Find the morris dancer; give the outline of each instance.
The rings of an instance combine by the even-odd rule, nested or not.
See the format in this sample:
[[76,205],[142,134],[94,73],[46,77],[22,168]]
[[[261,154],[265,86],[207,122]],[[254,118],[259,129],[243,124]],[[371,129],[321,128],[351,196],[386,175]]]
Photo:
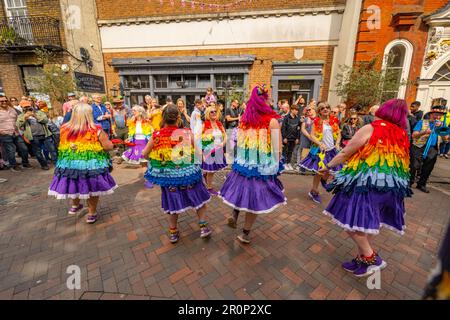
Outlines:
[[234,209],[233,216],[229,218],[228,223],[230,227],[236,228],[239,211],[246,211],[245,223],[242,234],[236,237],[243,243],[250,243],[250,231],[256,219],[257,215],[271,212],[281,205],[286,203],[282,183],[277,177],[284,167],[280,162],[282,145],[280,127],[277,120],[280,116],[268,105],[268,88],[264,85],[254,87],[246,109],[241,119],[237,137],[237,154],[232,168],[219,194],[225,203]]
[[[335,117],[330,115],[331,107],[325,102],[320,102],[317,107],[318,111],[312,127],[312,131],[309,137],[313,144],[307,157],[300,163],[300,167],[312,172],[316,173],[327,165],[338,153],[341,137],[339,126],[339,120]],[[316,174],[314,175],[312,188],[308,195],[315,203],[322,203],[318,190],[320,181],[324,186],[326,178],[324,180],[322,176]],[[331,168],[330,173],[334,173],[338,171],[342,168],[342,165],[338,165]]]
[[96,210],[100,195],[111,194],[117,186],[110,173],[111,164],[109,154],[105,151],[113,150],[113,145],[107,135],[100,125],[95,125],[93,117],[92,108],[87,104],[79,103],[72,110],[72,115],[70,121],[61,127],[60,139],[60,143],[58,151],[59,156],[54,173],[54,176],[49,188],[48,194],[54,196],[58,199],[64,199],[68,198],[72,199],[72,206],[69,211],[70,216],[81,212],[84,206],[80,203],[80,199],[87,199],[89,210],[87,217],[86,222],[91,224],[97,222],[97,214]]
[[404,218],[405,211],[404,198],[412,195],[409,185],[409,140],[406,130],[408,110],[406,101],[398,99],[392,99],[383,104],[375,114],[375,121],[360,129],[341,152],[320,171],[321,175],[329,173],[330,169],[347,162],[346,166],[337,174],[329,186],[335,194],[324,213],[333,217],[333,221],[345,229],[358,248],[358,254],[352,261],[343,263],[342,268],[360,278],[383,268],[387,265],[371,246],[372,236],[378,234],[382,225],[403,235],[405,227]]
[[221,122],[217,119],[220,119],[220,111],[218,107],[211,105],[206,109],[205,116],[205,122],[203,126],[202,141],[203,157],[203,161],[201,165],[202,170],[206,173],[206,185],[211,195],[217,195],[218,193],[212,187],[215,172],[222,170],[227,167],[224,150],[224,147],[226,143],[226,134]]
[[177,227],[178,215],[192,208],[196,210],[199,218],[200,236],[202,238],[208,237],[212,231],[208,228],[208,224],[206,220],[206,204],[210,199],[210,195],[203,182],[200,166],[194,163],[194,144],[192,132],[186,128],[179,128],[181,117],[177,107],[170,103],[165,109],[163,114],[162,129],[154,132],[143,152],[144,157],[150,156],[151,163],[145,177],[149,181],[161,187],[161,202],[162,208],[169,216],[169,238],[170,242],[175,243],[179,240],[180,234]]

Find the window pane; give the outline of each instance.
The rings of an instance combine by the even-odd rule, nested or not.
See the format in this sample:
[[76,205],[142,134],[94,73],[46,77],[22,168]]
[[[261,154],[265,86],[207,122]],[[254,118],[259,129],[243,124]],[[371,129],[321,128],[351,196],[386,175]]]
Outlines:
[[125,76],[124,78],[125,82],[125,86],[126,88],[139,89],[146,88],[150,88],[149,77],[145,75],[140,76],[138,75],[134,75],[132,76]]
[[195,88],[197,84],[196,83],[196,75],[185,75],[184,78],[185,83],[188,88]]
[[404,63],[406,48],[402,45],[395,45],[390,51],[388,57],[388,66],[393,67],[403,67]]
[[201,88],[207,88],[211,86],[210,75],[208,74],[205,75],[201,74],[203,75],[198,75],[198,87]]
[[448,61],[445,65],[440,68],[433,77],[433,80],[436,81],[450,81],[450,61]]
[[230,76],[230,79],[232,82],[233,87],[238,88],[242,88],[244,85],[244,75],[242,74],[235,74]]
[[165,75],[156,75],[152,77],[154,77],[155,87],[156,88],[167,88],[167,76]]
[[181,86],[178,86],[177,82],[180,82],[182,80],[182,76],[180,75],[169,75],[169,88],[181,88]]
[[216,74],[215,77],[215,84],[217,88],[225,88],[225,81],[229,81],[228,80],[229,75],[225,74]]

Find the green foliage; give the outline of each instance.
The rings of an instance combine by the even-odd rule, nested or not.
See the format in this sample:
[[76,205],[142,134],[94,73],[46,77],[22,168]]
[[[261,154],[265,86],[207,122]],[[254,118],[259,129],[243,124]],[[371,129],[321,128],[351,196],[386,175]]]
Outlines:
[[36,91],[43,94],[47,94],[50,98],[53,107],[57,108],[61,108],[63,102],[69,92],[74,92],[76,89],[76,84],[72,76],[72,70],[63,71],[60,64],[57,63],[57,58],[55,54],[43,48],[39,48],[34,51],[38,59],[37,65],[42,66],[42,72],[36,76],[27,77],[25,80]]
[[0,31],[0,45],[13,45],[16,41],[18,38],[16,31],[15,32],[14,28],[6,26],[2,26],[1,30]]
[[[376,65],[377,59],[373,59],[372,61],[360,64],[354,67],[344,66],[340,66],[340,71],[337,76],[336,93],[353,104],[359,103],[366,109],[374,104],[378,104],[391,98],[395,98],[401,85],[408,85],[409,82],[399,80],[400,78],[399,69],[376,70]],[[387,58],[392,60],[392,57]]]

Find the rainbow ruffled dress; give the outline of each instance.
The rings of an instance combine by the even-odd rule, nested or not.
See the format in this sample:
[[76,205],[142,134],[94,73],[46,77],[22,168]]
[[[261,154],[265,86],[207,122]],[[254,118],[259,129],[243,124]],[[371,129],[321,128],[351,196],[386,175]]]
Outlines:
[[202,142],[203,160],[201,165],[201,169],[205,172],[216,172],[225,169],[227,166],[224,149],[225,148],[220,147],[224,140],[225,135],[225,131],[220,121],[216,121],[218,129],[212,127],[211,122],[212,121],[206,120],[203,127],[202,138]]
[[359,231],[371,234],[378,234],[380,227],[384,226],[403,235],[405,227],[404,220],[405,209],[404,204],[404,198],[413,195],[409,185],[409,139],[405,130],[389,122],[382,120],[377,120],[372,123],[374,130],[369,142],[358,150],[348,161],[347,165],[335,176],[328,189],[335,194],[324,213],[332,216],[334,221],[343,228],[350,231]]
[[83,134],[73,137],[68,136],[68,129],[63,125],[61,129],[57,164],[54,172],[54,176],[49,188],[48,195],[54,196],[59,199],[73,198],[86,199],[92,196],[97,196],[111,194],[117,186],[109,172],[110,164],[110,159],[109,155],[103,148],[99,141],[98,136],[102,129],[98,124],[96,128]]
[[[320,117],[317,117],[314,121],[313,126],[313,130],[317,139],[322,142],[327,146],[327,150],[322,153],[318,145],[312,144],[309,154],[299,164],[302,168],[312,172],[317,173],[320,169],[325,167],[338,153],[335,147],[335,143],[339,132],[339,122],[337,118],[333,116],[330,116],[329,121],[329,125],[324,124]],[[336,166],[338,167],[331,168],[331,172],[334,173],[342,169],[342,165]]]
[[153,131],[150,121],[146,121],[144,120],[140,121],[130,120],[126,122],[129,130],[128,135],[131,142],[133,142],[136,146],[131,147],[123,153],[122,157],[127,163],[134,164],[139,164],[142,162],[147,162],[147,160],[142,156],[142,152],[146,146],[147,143]]
[[228,175],[219,193],[219,195],[225,203],[235,209],[257,214],[270,213],[282,204],[286,204],[287,200],[284,195],[284,189],[282,184],[278,177],[284,167],[272,151],[271,135],[269,125],[272,118],[268,117],[264,120],[264,125],[260,128],[245,127],[242,123],[240,126],[237,135],[237,154],[232,166],[232,170]]
[[181,129],[176,126],[168,126],[154,132],[152,136],[154,146],[150,153],[150,164],[145,176],[148,181],[161,187],[161,204],[165,213],[176,214],[192,209],[199,209],[210,200],[210,195],[204,184],[200,166],[194,163],[194,149],[191,142],[191,131],[188,129]]

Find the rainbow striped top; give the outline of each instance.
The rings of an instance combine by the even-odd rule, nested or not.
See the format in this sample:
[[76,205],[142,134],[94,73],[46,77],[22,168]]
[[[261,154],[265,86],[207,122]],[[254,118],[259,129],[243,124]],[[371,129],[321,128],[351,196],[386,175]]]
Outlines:
[[346,165],[336,176],[330,185],[329,190],[335,193],[340,191],[348,193],[355,192],[366,192],[374,190],[381,192],[394,192],[403,196],[411,196],[412,192],[409,186],[409,146],[410,144],[408,136],[405,130],[389,122],[382,120],[377,120],[372,123],[374,130],[372,135],[367,144],[363,146],[354,154],[350,157]]
[[185,128],[181,129],[176,126],[168,126],[154,132],[152,136],[153,143],[153,147],[149,155],[150,161],[149,167],[145,175],[146,179],[155,184],[165,187],[188,187],[202,181],[202,176],[200,166],[195,164],[194,151],[191,138],[191,130]]
[[[151,124],[151,121],[147,120],[143,120],[141,121],[142,133],[146,138],[146,142],[150,138],[153,131],[153,128]],[[133,119],[129,119],[127,122],[128,130],[128,136],[129,138],[134,140],[136,132],[136,123],[137,121]]]
[[109,154],[105,151],[99,141],[98,136],[102,129],[100,125],[96,125],[96,129],[92,129],[86,132],[73,136],[69,136],[69,129],[65,126],[61,126],[60,137],[60,142],[58,150],[58,158],[55,170],[55,174],[65,176],[74,179],[80,178],[93,177],[109,172],[110,160]]
[[206,120],[204,123],[203,127],[202,136],[202,150],[206,150],[210,149],[214,147],[214,143],[220,131],[222,137],[219,137],[220,142],[224,142],[225,130],[221,122],[217,121],[215,122],[218,129],[214,129],[210,120]]
[[266,117],[262,126],[258,127],[247,127],[241,123],[238,129],[237,136],[237,152],[236,157],[232,166],[232,170],[243,176],[250,178],[254,178],[266,180],[272,177],[278,176],[281,173],[283,166],[277,156],[272,150],[271,133],[269,126],[272,117]]

